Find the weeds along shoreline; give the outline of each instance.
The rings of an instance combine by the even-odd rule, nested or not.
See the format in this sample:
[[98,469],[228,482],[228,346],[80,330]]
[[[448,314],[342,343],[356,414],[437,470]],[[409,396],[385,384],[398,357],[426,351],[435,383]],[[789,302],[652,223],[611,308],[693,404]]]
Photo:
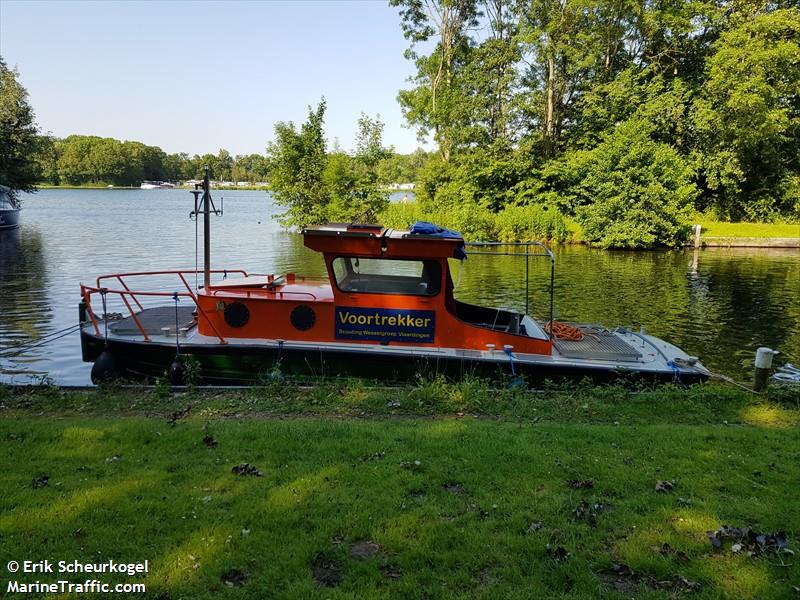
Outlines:
[[480,379],[467,378],[458,382],[449,382],[440,377],[420,378],[410,384],[393,386],[359,379],[345,379],[295,382],[281,379],[247,387],[204,387],[191,385],[173,389],[165,379],[153,385],[104,384],[96,387],[61,387],[51,384],[18,386],[0,385],[0,418],[21,414],[62,415],[169,415],[176,411],[201,412],[205,418],[274,416],[399,417],[469,417],[527,421],[602,423],[761,423],[765,420],[800,425],[800,386],[774,384],[762,395],[715,381],[686,387],[675,385],[592,384],[584,382],[548,385],[538,389],[525,389]]

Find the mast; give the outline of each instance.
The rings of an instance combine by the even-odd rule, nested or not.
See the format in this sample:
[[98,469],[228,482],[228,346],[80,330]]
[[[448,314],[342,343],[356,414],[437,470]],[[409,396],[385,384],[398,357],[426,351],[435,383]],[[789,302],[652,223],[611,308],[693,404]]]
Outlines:
[[204,250],[203,273],[203,289],[208,289],[210,285],[211,274],[210,229],[210,214],[222,216],[223,212],[223,207],[217,210],[211,197],[210,191],[209,166],[204,166],[204,178],[202,184],[195,182],[195,189],[191,191],[194,197],[194,209],[190,214],[190,218],[195,221],[195,277],[197,277],[198,270],[197,265],[198,236],[197,225],[197,219],[202,211],[203,217],[203,238]]
[[203,215],[204,219],[203,224],[204,254],[204,289],[207,291],[210,286],[211,273],[210,258],[210,207],[211,201],[209,175],[209,166],[204,166],[203,195]]

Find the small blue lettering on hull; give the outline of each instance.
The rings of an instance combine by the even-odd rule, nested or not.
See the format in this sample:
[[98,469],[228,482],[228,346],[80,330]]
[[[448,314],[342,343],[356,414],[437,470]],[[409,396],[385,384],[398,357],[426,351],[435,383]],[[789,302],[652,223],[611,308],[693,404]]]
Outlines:
[[339,339],[387,342],[406,342],[429,343],[434,342],[435,328],[435,311],[376,308],[342,307],[337,306],[335,313],[335,338]]

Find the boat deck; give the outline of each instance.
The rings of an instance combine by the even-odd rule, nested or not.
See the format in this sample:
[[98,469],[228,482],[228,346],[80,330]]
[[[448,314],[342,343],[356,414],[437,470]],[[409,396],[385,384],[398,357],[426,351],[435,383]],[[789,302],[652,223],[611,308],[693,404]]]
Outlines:
[[554,340],[553,344],[556,350],[563,356],[568,358],[606,360],[612,361],[631,362],[639,361],[642,357],[642,353],[637,350],[613,332],[603,329],[591,329],[583,328],[584,336],[581,341],[563,340]]
[[[175,306],[161,306],[144,309],[135,315],[144,330],[149,335],[170,334],[174,336],[176,321]],[[116,335],[129,336],[141,336],[141,331],[133,317],[129,316],[116,321],[109,321],[109,332]],[[196,320],[193,306],[179,306],[177,319],[179,330],[187,331],[196,325]]]

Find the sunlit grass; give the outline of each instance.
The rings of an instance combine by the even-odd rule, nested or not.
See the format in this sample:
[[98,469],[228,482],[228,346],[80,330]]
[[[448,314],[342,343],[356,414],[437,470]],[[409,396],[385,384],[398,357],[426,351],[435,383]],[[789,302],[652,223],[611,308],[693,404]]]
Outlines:
[[[754,557],[713,550],[705,533],[723,525],[750,526],[761,532],[787,531],[792,549],[800,550],[800,507],[793,493],[800,478],[800,444],[796,408],[714,385],[682,390],[666,387],[636,395],[618,387],[559,389],[543,394],[491,389],[477,380],[456,385],[422,380],[415,388],[381,389],[350,381],[300,389],[285,387],[225,393],[198,393],[159,398],[147,391],[105,389],[92,393],[0,391],[0,541],[0,565],[23,558],[151,561],[147,597],[176,598],[575,598],[672,597],[643,584],[620,596],[600,576],[613,562],[629,565],[637,575],[661,582],[681,576],[702,585],[700,592],[674,594],[694,598],[789,598],[800,579],[800,567],[791,556]],[[320,556],[341,566],[341,583],[328,589],[315,582],[312,565]],[[350,556],[351,544],[371,540],[381,547],[375,556],[362,560]],[[602,505],[594,521],[577,517],[574,511],[583,502]],[[255,466],[263,476],[237,477],[230,469],[245,461]],[[222,576],[234,569],[247,577],[241,586],[229,587]],[[188,417],[169,425],[170,412],[190,406]],[[657,481],[674,480],[673,492],[656,492]],[[566,549],[566,560],[554,559],[547,545]],[[32,481],[45,473],[51,478],[45,487],[32,487]],[[568,480],[592,480],[591,488],[570,487]]]
[[781,406],[765,404],[757,404],[742,408],[742,419],[747,423],[763,427],[777,427],[781,428],[796,427],[800,424],[800,413],[796,410],[792,410]]
[[800,223],[760,223],[742,222],[736,223],[713,221],[707,221],[702,218],[699,222],[702,228],[700,233],[704,237],[743,237],[766,238],[800,238]]

